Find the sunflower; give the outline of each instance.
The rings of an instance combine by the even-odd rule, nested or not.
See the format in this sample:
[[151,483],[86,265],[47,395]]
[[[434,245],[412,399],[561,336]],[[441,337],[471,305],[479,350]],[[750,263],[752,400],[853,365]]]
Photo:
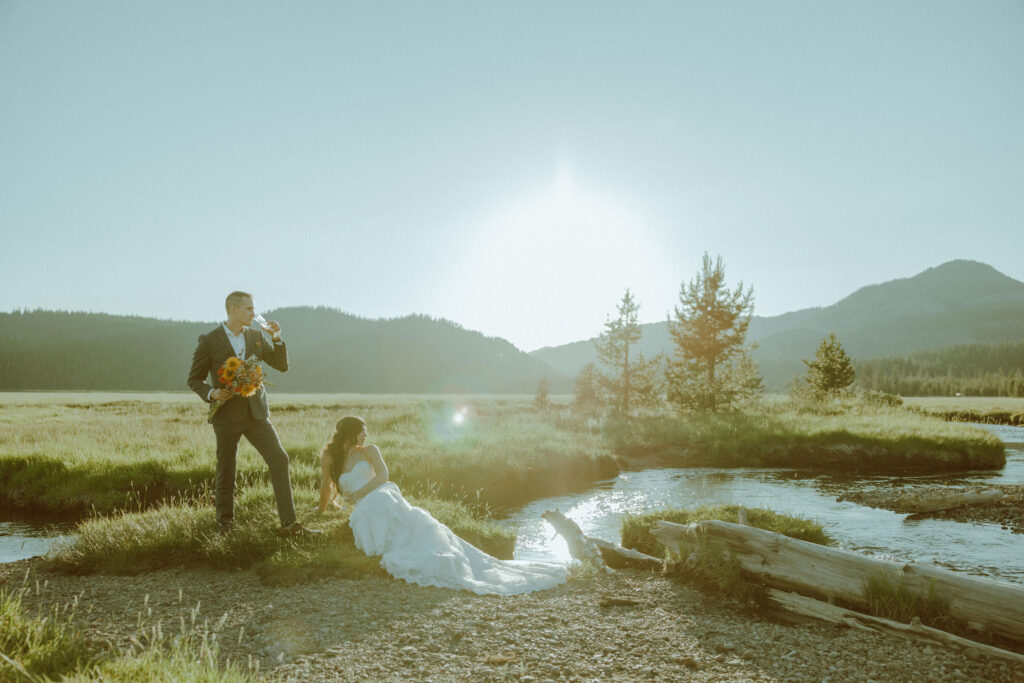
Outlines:
[[231,357],[227,359],[224,365],[229,371],[236,371],[242,363],[240,359],[236,357]]

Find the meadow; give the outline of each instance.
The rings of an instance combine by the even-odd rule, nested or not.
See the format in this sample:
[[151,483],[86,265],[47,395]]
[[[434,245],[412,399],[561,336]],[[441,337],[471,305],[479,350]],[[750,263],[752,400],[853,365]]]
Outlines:
[[380,445],[393,479],[412,502],[425,508],[465,539],[497,557],[511,558],[516,534],[496,520],[529,501],[586,488],[597,481],[614,477],[623,466],[776,466],[855,470],[954,470],[1001,467],[1005,460],[1001,441],[983,431],[904,409],[855,402],[830,410],[806,412],[780,401],[767,401],[751,413],[688,416],[656,415],[624,421],[573,415],[566,397],[555,397],[554,406],[539,412],[529,396],[274,395],[271,415],[291,459],[291,477],[299,518],[325,531],[324,537],[283,542],[272,533],[277,523],[265,463],[244,440],[239,451],[234,533],[217,535],[211,498],[215,456],[213,432],[205,421],[205,405],[191,394],[18,393],[0,395],[0,508],[80,519],[77,542],[52,554],[47,562],[65,572],[137,573],[173,566],[256,567],[267,582],[302,581],[325,575],[378,573],[378,565],[355,548],[347,523],[350,506],[316,515],[320,451],[340,417],[353,413],[368,420],[369,442]]
[[[356,549],[348,523],[350,504],[318,516],[319,453],[339,418],[350,413],[368,420],[369,442],[380,445],[392,477],[414,504],[424,507],[463,538],[497,557],[511,558],[516,533],[497,520],[528,501],[585,488],[628,467],[642,466],[654,452],[668,465],[770,466],[852,469],[875,466],[874,457],[890,457],[889,466],[942,469],[1000,466],[1004,451],[997,439],[977,429],[901,408],[851,404],[839,410],[801,411],[781,400],[769,400],[747,414],[690,416],[652,415],[625,422],[571,414],[568,397],[555,397],[552,409],[538,411],[529,396],[440,396],[273,395],[272,419],[290,456],[293,491],[301,520],[325,532],[322,537],[281,540],[272,532],[278,524],[265,463],[244,440],[239,450],[235,529],[228,535],[217,534],[211,495],[214,467],[214,436],[205,419],[205,405],[191,394],[69,393],[0,394],[0,508],[80,519],[76,540],[44,557],[43,566],[66,574],[134,574],[172,567],[252,568],[265,584],[291,584],[329,577],[381,575],[379,562]],[[173,672],[193,680],[252,680],[251,672],[217,664],[216,647],[198,637],[152,641],[124,651],[93,647],[72,624],[71,614],[29,615],[20,606],[17,591],[0,592],[0,614],[7,640],[0,644],[26,676],[72,676],[68,680],[135,680]],[[736,568],[679,565],[669,567],[669,576],[733,598],[756,598],[756,588],[746,585]],[[737,508],[656,511],[624,520],[623,543],[662,555],[645,530],[654,517],[684,522],[711,517],[732,520]],[[821,543],[829,542],[816,524],[763,510],[747,510],[751,524]],[[576,566],[574,580],[584,580],[592,567]]]
[[1004,397],[952,396],[954,397],[925,397],[904,399],[904,404],[909,408],[926,414],[933,415],[952,421],[1024,426],[1024,398]]
[[998,438],[980,429],[948,421],[942,415],[871,403],[861,398],[844,399],[810,409],[777,397],[770,397],[745,413],[692,415],[682,419],[667,419],[663,416],[652,416],[613,425],[607,431],[614,449],[620,456],[653,460],[666,467],[785,467],[870,472],[931,472],[1002,468],[1005,463],[1005,448]]
[[271,581],[309,578],[311,572],[372,572],[377,565],[355,550],[347,524],[348,507],[315,515],[320,477],[319,453],[339,418],[352,413],[368,420],[369,441],[381,447],[392,477],[414,504],[424,507],[468,541],[499,557],[511,558],[515,535],[492,518],[531,500],[580,488],[618,473],[617,461],[597,433],[559,428],[554,419],[538,419],[528,397],[276,396],[271,417],[291,458],[293,492],[300,518],[327,531],[324,537],[299,543],[278,540],[272,532],[276,524],[267,468],[259,456],[244,440],[239,450],[236,498],[236,529],[229,537],[216,535],[211,501],[214,472],[214,436],[205,419],[205,405],[190,394],[135,395],[131,394],[4,395],[0,415],[0,483],[0,506],[40,514],[82,516],[77,543],[55,554],[51,562],[65,571],[137,572],[178,565],[233,567],[260,565]]

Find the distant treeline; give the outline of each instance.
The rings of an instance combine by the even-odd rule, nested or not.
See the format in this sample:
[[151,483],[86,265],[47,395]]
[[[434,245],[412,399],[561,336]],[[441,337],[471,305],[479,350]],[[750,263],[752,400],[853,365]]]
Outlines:
[[[507,341],[467,330],[452,322],[419,315],[374,321],[325,308],[296,307],[278,310],[267,315],[282,323],[292,368],[286,373],[268,372],[273,391],[347,393],[533,393],[546,373],[555,392],[571,392],[571,379],[515,348]],[[39,390],[97,390],[184,391],[197,336],[212,330],[217,324],[159,320],[150,318],[74,312],[29,311],[0,314],[0,391]]]
[[162,391],[187,389],[184,380],[198,335],[212,328],[211,324],[164,321],[140,317],[47,311],[0,313],[0,390],[123,390]]
[[967,396],[999,396],[1024,397],[1024,342],[999,344],[974,344],[958,345],[935,350],[918,352],[905,356],[855,361],[857,384],[865,388],[906,396],[946,396],[960,394]]

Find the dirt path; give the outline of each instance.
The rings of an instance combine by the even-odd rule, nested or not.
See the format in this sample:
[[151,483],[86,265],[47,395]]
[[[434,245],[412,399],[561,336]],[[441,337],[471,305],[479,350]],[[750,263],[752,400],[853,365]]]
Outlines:
[[[100,576],[70,577],[46,573],[34,559],[0,566],[0,583],[9,587],[30,586],[22,604],[31,612],[79,599],[76,620],[89,636],[117,645],[159,622],[165,635],[176,635],[181,627],[216,636],[222,656],[258,668],[261,679],[302,681],[431,680],[794,680],[1023,680],[1024,671],[981,657],[973,657],[838,627],[781,625],[723,605],[690,588],[647,573],[625,572],[576,582],[536,594],[508,597],[482,597],[463,592],[414,586],[385,578],[335,579],[289,587],[263,586],[252,571],[169,570],[135,577]],[[635,606],[602,606],[601,600],[612,595],[638,601]]]

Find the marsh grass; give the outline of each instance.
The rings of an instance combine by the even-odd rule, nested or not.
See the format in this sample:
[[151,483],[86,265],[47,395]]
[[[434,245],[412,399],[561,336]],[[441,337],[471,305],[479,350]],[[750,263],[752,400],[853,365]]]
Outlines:
[[914,617],[918,618],[923,624],[946,630],[957,624],[957,620],[949,615],[949,599],[937,594],[933,584],[925,591],[911,589],[907,586],[903,576],[874,571],[864,582],[862,589],[869,614],[909,624]]
[[827,546],[831,540],[821,525],[813,521],[760,508],[752,508],[735,505],[699,506],[693,509],[667,508],[638,515],[626,515],[621,524],[622,545],[653,556],[663,557],[667,551],[649,531],[656,521],[662,520],[684,525],[699,521],[716,520],[738,523],[740,510],[744,509],[749,526],[776,532],[797,539]]
[[361,415],[369,422],[370,440],[381,447],[392,477],[413,504],[422,506],[466,541],[497,557],[511,558],[515,534],[489,517],[536,498],[577,489],[618,472],[614,457],[597,433],[573,431],[558,423],[557,411],[539,416],[527,398],[489,397],[404,398],[354,397],[284,400],[275,404],[272,417],[291,459],[290,472],[299,518],[328,532],[322,539],[280,540],[267,467],[244,440],[239,452],[235,527],[230,535],[218,535],[211,500],[215,443],[199,400],[68,401],[65,395],[55,395],[40,403],[12,402],[0,414],[3,442],[0,448],[0,503],[27,511],[54,513],[89,510],[92,514],[79,525],[77,540],[56,550],[47,560],[54,568],[71,573],[105,572],[131,574],[175,566],[257,567],[266,582],[285,582],[326,572],[373,573],[353,545],[345,511],[310,521],[319,485],[319,453],[341,415]]
[[189,635],[147,642],[136,641],[131,648],[111,657],[100,660],[96,665],[62,679],[68,683],[100,683],[113,682],[136,683],[163,683],[169,681],[187,681],[191,683],[249,683],[256,680],[258,671],[245,668],[234,662],[218,663],[217,647],[204,636]]
[[757,414],[713,414],[647,418],[627,426],[611,424],[608,435],[616,451],[627,457],[657,454],[665,463],[676,466],[757,467],[798,467],[802,468],[863,471],[942,471],[998,468],[1006,464],[1003,443],[993,435],[971,426],[946,422],[938,418],[903,409],[852,403],[841,411],[819,413],[804,411],[785,403],[765,406]]
[[661,520],[682,524],[711,519],[737,523],[741,508],[745,511],[748,525],[826,546],[831,540],[820,525],[812,521],[758,508],[742,508],[736,505],[715,505],[690,509],[668,508],[639,515],[626,515],[621,525],[622,545],[656,557],[665,557],[668,561],[666,574],[678,581],[693,584],[710,594],[728,597],[744,604],[760,604],[765,594],[763,587],[746,579],[737,560],[708,545],[701,535],[681,544],[678,562],[649,532],[656,521]]
[[0,662],[0,680],[39,680],[61,676],[91,662],[94,657],[94,650],[72,626],[75,604],[52,608],[50,614],[33,616],[26,613],[21,604],[22,597],[28,589],[24,587],[14,591],[0,589],[0,652],[5,656]]
[[27,613],[21,603],[24,593],[31,589],[24,587],[16,591],[0,590],[0,680],[34,683],[55,680],[79,682],[156,682],[160,681],[245,682],[254,680],[253,672],[230,662],[219,664],[216,645],[207,635],[196,630],[195,625],[174,637],[165,637],[161,627],[141,628],[126,649],[105,650],[87,640],[76,627],[74,620],[77,603],[70,603],[62,607],[54,606],[49,614],[33,616]]
[[1004,412],[1013,414],[1024,413],[1024,398],[1014,397],[982,397],[978,396],[942,397],[912,397],[903,399],[906,406],[934,412],[955,411],[970,411],[982,413],[993,412]]
[[[315,578],[382,574],[378,558],[368,558],[356,548],[348,520],[350,507],[320,515],[313,525],[325,532],[322,536],[282,540],[274,534],[278,523],[270,489],[252,487],[243,491],[236,501],[235,525],[229,534],[219,534],[213,509],[174,501],[153,509],[87,520],[79,525],[77,539],[54,549],[44,561],[53,569],[70,574],[106,573],[131,575],[173,567],[210,567],[220,569],[255,568],[264,583],[287,584]],[[425,508],[462,538],[496,557],[511,558],[516,535],[500,523],[476,516],[471,508],[457,501],[413,497],[410,502]],[[295,500],[300,509],[315,505],[315,497],[308,492]]]
[[[598,434],[569,431],[556,425],[556,417],[537,414],[527,397],[283,397],[275,399],[271,416],[291,461],[291,479],[295,489],[315,489],[319,482],[318,452],[333,433],[335,422],[345,414],[360,415],[369,421],[370,441],[381,447],[393,478],[407,493],[457,500],[481,510],[508,510],[538,497],[580,488],[618,472],[615,459]],[[173,499],[188,499],[205,505],[214,481],[214,434],[205,421],[205,405],[195,397],[169,395],[166,401],[137,399],[91,401],[58,393],[30,403],[4,394],[0,419],[0,506],[34,513],[82,515],[144,510]],[[238,458],[238,484],[241,488],[269,485],[269,472],[259,455],[243,439]],[[466,418],[458,424],[453,417],[461,410]]]

